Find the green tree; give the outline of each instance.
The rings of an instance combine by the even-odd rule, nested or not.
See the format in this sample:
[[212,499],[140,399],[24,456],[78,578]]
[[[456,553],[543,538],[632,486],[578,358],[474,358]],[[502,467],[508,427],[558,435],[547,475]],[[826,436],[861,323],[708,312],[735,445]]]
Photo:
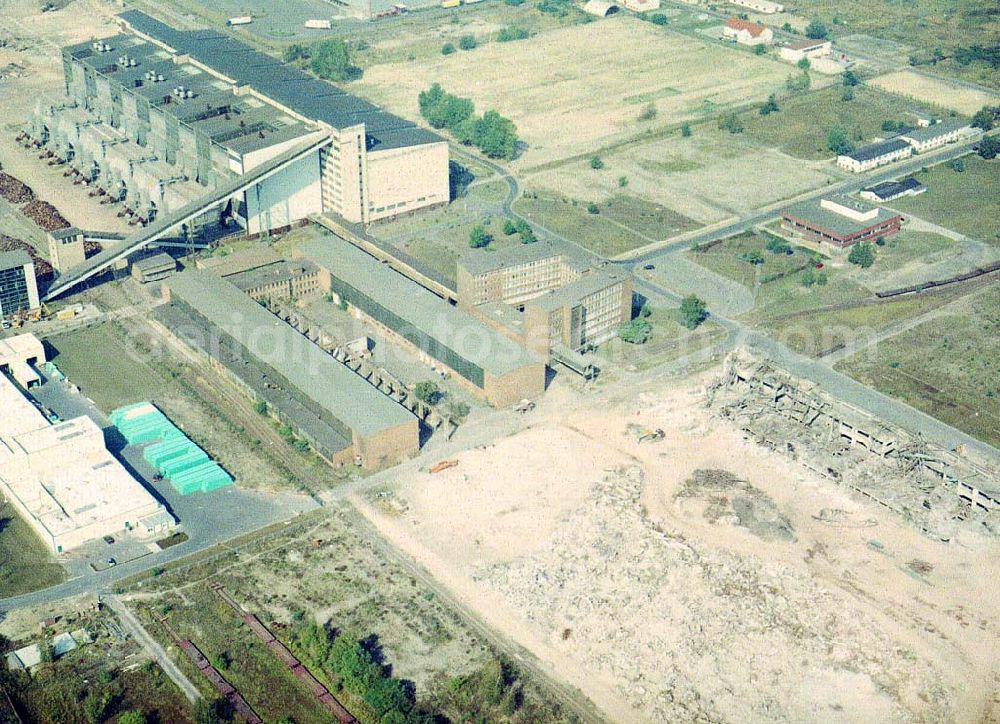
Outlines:
[[469,246],[472,248],[481,248],[486,246],[490,243],[491,238],[482,225],[478,224],[472,227],[469,236]]
[[638,117],[638,121],[650,121],[656,118],[658,114],[657,106],[652,102],[645,105]]
[[496,38],[497,42],[509,42],[526,39],[531,36],[527,30],[514,26],[506,26],[500,30]]
[[649,318],[652,314],[652,310],[648,303],[643,303],[643,304],[639,311],[639,318]]
[[897,129],[897,124],[894,120],[888,119],[882,122],[880,127],[883,132],[893,132]]
[[858,75],[852,70],[848,69],[843,72],[842,77],[843,85],[850,87],[857,86],[860,82]]
[[449,55],[455,53],[456,49],[454,44],[450,42],[445,42],[441,48],[441,55]]
[[109,706],[112,698],[109,692],[100,690],[92,687],[84,700],[82,706],[86,719],[92,724],[98,724],[107,718]]
[[690,123],[684,122],[681,126],[681,133],[682,137],[690,137],[692,134]]
[[664,14],[660,13],[655,13],[649,16],[649,21],[655,25],[664,26],[668,24],[668,18]]
[[329,39],[321,42],[314,46],[310,64],[312,71],[321,78],[342,82],[348,80],[351,75],[353,68],[351,64],[348,48],[345,42],[339,39]]
[[818,20],[814,19],[805,27],[805,36],[811,39],[826,39],[828,36],[828,29],[823,23]]
[[618,332],[618,337],[624,342],[631,344],[644,344],[648,339],[652,331],[652,325],[644,318],[636,318],[620,326]]
[[629,182],[627,177],[623,175],[618,178],[618,184],[619,188],[623,188],[627,187]]
[[760,115],[765,116],[780,110],[776,98],[776,94],[771,94],[765,103],[760,107],[759,111]]
[[600,170],[604,168],[604,163],[602,159],[597,155],[593,155],[590,160],[590,167],[595,170]]
[[268,412],[268,406],[266,401],[262,400],[258,400],[254,405],[254,408],[257,413],[261,415],[266,415]]
[[504,234],[508,236],[516,234],[518,232],[518,228],[514,221],[508,218],[504,221],[502,229]]
[[765,263],[765,259],[763,253],[758,249],[751,249],[745,252],[741,252],[736,255],[739,260],[746,262],[754,266],[758,266]]
[[492,158],[513,159],[516,153],[517,131],[516,127],[512,121],[504,117],[494,110],[490,110],[485,113],[476,125],[476,144],[484,154]]
[[806,72],[811,67],[811,63],[808,57],[803,57],[796,63],[797,67]]
[[770,252],[776,254],[787,254],[792,251],[790,244],[784,240],[774,237],[769,237],[765,245],[765,249]]
[[854,244],[848,256],[848,261],[863,268],[868,268],[872,266],[876,258],[876,254],[874,246],[866,242]]
[[854,100],[855,94],[853,87],[848,86],[844,87],[842,92],[841,99],[844,102],[849,102]]
[[457,124],[451,129],[454,136],[462,145],[474,145],[476,141],[476,130],[479,119],[475,115],[471,115]]
[[847,133],[841,126],[834,126],[828,130],[827,137],[827,145],[828,149],[839,155],[850,153],[854,148],[848,137]]
[[759,56],[763,56],[767,51],[767,50],[764,44],[757,44],[752,47],[753,54]]
[[789,75],[786,81],[786,88],[791,91],[796,92],[808,90],[811,84],[811,78],[808,72],[804,71],[798,75]]
[[308,60],[311,54],[309,48],[302,44],[294,43],[285,48],[283,55],[283,60],[288,63],[291,63],[300,60]]
[[593,215],[596,215],[600,213],[600,209],[598,205],[594,202],[589,202],[587,206],[587,212]]
[[978,155],[984,159],[989,160],[995,159],[1000,151],[1000,139],[995,136],[984,136],[979,144]]
[[792,27],[790,23],[786,21],[782,26],[781,30],[787,33],[794,34],[795,32],[794,28]]
[[816,283],[816,278],[814,270],[812,266],[808,266],[804,271],[800,279],[801,284],[807,288],[812,286]]
[[708,314],[705,302],[695,295],[688,295],[682,300],[679,311],[680,317],[680,323],[688,329],[695,329],[707,318]]
[[720,130],[726,130],[733,134],[738,134],[744,132],[744,125],[738,114],[734,112],[732,112],[720,119],[719,124]]
[[146,724],[146,718],[144,714],[141,710],[129,710],[118,716],[117,724]]
[[964,172],[966,167],[964,160],[960,158],[956,158],[951,161],[949,165],[951,169],[957,172]]
[[994,127],[995,121],[995,114],[993,109],[989,106],[985,106],[974,114],[971,121],[971,125],[984,131],[989,131]]
[[418,107],[421,114],[424,118],[429,120],[429,116],[433,109],[437,107],[443,100],[445,96],[445,92],[439,83],[435,83],[425,91],[420,92],[418,96]]
[[436,382],[432,381],[422,381],[415,384],[414,389],[414,394],[418,400],[426,404],[434,404],[440,400],[442,394],[440,389]]
[[473,34],[467,34],[460,37],[459,42],[459,48],[463,50],[469,50],[473,49],[477,47],[477,43]]

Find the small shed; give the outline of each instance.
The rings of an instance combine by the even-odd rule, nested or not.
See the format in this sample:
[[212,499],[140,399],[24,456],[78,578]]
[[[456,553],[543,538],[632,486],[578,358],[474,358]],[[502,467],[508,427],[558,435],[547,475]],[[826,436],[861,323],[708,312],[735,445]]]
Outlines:
[[621,11],[620,7],[614,3],[603,0],[589,0],[583,7],[584,12],[597,17],[608,17]]

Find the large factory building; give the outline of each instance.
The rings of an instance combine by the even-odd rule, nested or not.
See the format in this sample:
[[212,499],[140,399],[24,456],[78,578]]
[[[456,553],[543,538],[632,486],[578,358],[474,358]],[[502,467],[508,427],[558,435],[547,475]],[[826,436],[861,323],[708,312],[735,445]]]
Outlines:
[[[77,170],[85,180],[122,203],[142,223],[180,211],[287,152],[303,149],[302,155],[258,183],[238,190],[221,206],[222,216],[231,218],[253,234],[284,228],[317,213],[332,213],[354,223],[368,223],[449,201],[447,143],[440,137],[215,30],[178,31],[136,10],[119,15],[124,34],[63,48],[66,102],[38,107],[30,134]],[[218,207],[205,216],[219,218]]]

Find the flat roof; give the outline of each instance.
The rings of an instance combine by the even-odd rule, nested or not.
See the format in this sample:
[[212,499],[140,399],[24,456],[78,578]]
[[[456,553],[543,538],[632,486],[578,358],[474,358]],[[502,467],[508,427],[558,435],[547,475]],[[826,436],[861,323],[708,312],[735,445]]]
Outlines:
[[817,47],[831,43],[831,41],[827,39],[809,39],[805,40],[800,40],[787,43],[785,47],[796,50],[804,50]]
[[17,249],[12,251],[0,252],[0,270],[5,270],[26,265],[32,263],[32,259],[26,250],[22,249]]
[[507,337],[447,302],[347,241],[331,233],[302,244],[299,251],[320,267],[364,293],[401,320],[403,324],[433,337],[463,358],[498,377],[532,364],[539,364],[541,360]]
[[557,257],[564,257],[568,262],[586,266],[586,260],[562,247],[548,241],[540,241],[530,244],[519,244],[495,250],[481,249],[471,250],[462,254],[457,264],[473,275],[480,275],[510,267]]
[[366,101],[258,51],[248,45],[215,30],[179,31],[137,10],[127,10],[117,16],[138,32],[154,39],[230,78],[239,85],[248,85],[261,94],[311,120],[321,121],[339,130],[365,122],[370,149],[386,149],[444,141],[439,135],[418,127],[413,122],[386,112]]
[[238,342],[256,358],[276,371],[307,398],[312,400],[349,428],[366,437],[414,420],[413,414],[382,393],[286,323],[275,316],[227,281],[206,271],[189,270],[163,281],[172,295]]
[[309,274],[318,272],[316,265],[307,260],[300,259],[291,261],[281,260],[268,265],[262,266],[225,276],[226,280],[241,290],[246,291],[265,285],[284,282]]
[[841,154],[851,158],[857,161],[865,161],[870,160],[910,147],[908,143],[900,138],[895,138],[889,140],[862,146],[846,154]]
[[906,138],[918,143],[928,141],[943,135],[969,127],[969,122],[956,119],[947,119],[923,128],[910,129],[900,136]]
[[837,194],[829,199],[837,203],[859,211],[878,210],[877,216],[869,221],[861,222],[822,207],[820,203],[822,199],[812,199],[798,203],[782,211],[782,215],[794,218],[805,222],[841,237],[849,236],[899,216],[883,208]]
[[42,413],[19,389],[6,375],[0,373],[0,409],[3,409],[3,419],[0,425],[0,465],[10,452],[7,448],[12,444],[12,438],[27,432],[38,429],[50,423]]
[[525,305],[551,311],[578,303],[582,299],[623,281],[626,275],[622,272],[599,269],[592,269],[577,279],[567,284],[526,301]]
[[899,181],[886,181],[864,189],[865,192],[870,192],[883,199],[910,190],[914,190],[925,187],[924,185],[912,177]]
[[210,270],[217,275],[223,277],[281,261],[282,257],[268,245],[243,249],[223,256],[214,256],[196,261],[197,268]]

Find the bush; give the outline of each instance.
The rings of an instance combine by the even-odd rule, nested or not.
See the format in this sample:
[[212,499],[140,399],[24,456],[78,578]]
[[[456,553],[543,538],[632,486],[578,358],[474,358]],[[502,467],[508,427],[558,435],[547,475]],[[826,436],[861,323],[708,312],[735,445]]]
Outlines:
[[284,50],[283,55],[283,60],[287,63],[291,63],[300,60],[308,60],[310,57],[310,49],[305,45],[294,43]]
[[427,404],[435,404],[440,400],[442,393],[436,382],[432,381],[420,381],[414,387],[414,394],[418,400]]
[[780,110],[780,109],[777,103],[775,94],[771,94],[765,103],[760,107],[759,111],[760,115],[765,116]]
[[984,136],[979,144],[978,155],[984,159],[991,160],[995,158],[1000,152],[1000,139],[994,136]]
[[631,344],[644,344],[650,336],[652,331],[652,325],[644,318],[636,318],[620,326],[618,332],[618,337],[624,342]]
[[752,249],[745,252],[741,252],[737,254],[737,258],[740,260],[755,266],[764,264],[765,260],[762,252],[758,249]]
[[506,219],[503,224],[502,230],[505,235],[509,236],[514,234],[518,232],[517,226],[512,219]]
[[469,246],[472,248],[481,248],[487,246],[491,240],[490,236],[482,225],[477,224],[472,227],[469,236]]
[[843,85],[849,87],[853,86],[857,86],[860,82],[859,78],[855,72],[851,70],[845,70],[842,75]]
[[807,91],[811,84],[811,79],[807,71],[796,76],[791,74],[786,80],[786,88],[792,92]]
[[351,65],[348,48],[344,41],[337,39],[331,39],[319,43],[314,47],[310,63],[310,67],[315,74],[322,78],[341,82],[349,79],[357,70]]
[[664,26],[668,24],[668,19],[664,14],[660,13],[655,13],[649,16],[649,21],[655,25]]
[[508,42],[527,39],[530,35],[528,31],[515,26],[506,26],[500,30],[496,38],[497,42]]
[[807,288],[813,286],[816,282],[816,276],[813,267],[810,266],[805,269],[800,279],[801,284]]
[[463,50],[469,50],[473,49],[478,46],[474,36],[470,34],[460,36],[459,43],[459,48]]
[[620,176],[618,179],[618,184],[619,188],[623,188],[627,187],[629,182],[627,176]]
[[995,121],[995,116],[994,109],[988,106],[984,106],[983,108],[976,112],[972,118],[971,125],[984,131],[988,131],[993,128]]
[[788,242],[778,238],[770,237],[767,241],[765,245],[766,250],[775,254],[789,254],[792,250]]
[[876,258],[875,248],[870,244],[865,242],[854,244],[848,256],[848,261],[863,268],[868,268],[872,266]]
[[829,150],[839,155],[850,153],[854,148],[853,144],[849,141],[846,131],[842,128],[838,126],[831,127],[827,134],[827,146]]
[[826,39],[828,35],[828,30],[824,24],[818,20],[814,20],[809,23],[805,29],[806,37],[812,39]]
[[694,329],[702,323],[707,318],[708,314],[704,301],[694,295],[688,295],[682,300],[679,311],[679,318],[682,325],[689,329]]
[[453,43],[447,42],[442,45],[441,52],[442,55],[449,55],[455,53],[456,49]]
[[840,99],[844,102],[848,102],[853,101],[855,96],[853,88],[848,86],[844,88]]
[[960,173],[965,171],[965,163],[964,159],[957,158],[950,161],[949,165],[952,170]]
[[738,134],[744,132],[744,125],[737,113],[733,112],[720,119],[719,124],[719,129],[728,131],[732,134]]
[[803,57],[796,63],[797,67],[804,71],[806,71],[812,66],[808,57]]
[[753,46],[752,50],[753,54],[759,56],[763,56],[767,51],[767,50],[764,44],[758,44]]
[[505,4],[512,7],[517,7],[524,4],[525,0],[504,0]]
[[681,126],[681,133],[682,137],[690,137],[692,134],[691,126],[688,122],[684,122]]
[[654,103],[650,102],[643,108],[638,117],[638,121],[650,121],[656,118],[658,114],[658,111]]
[[590,158],[590,167],[595,170],[600,170],[604,168],[604,162],[599,156],[595,155]]
[[587,209],[588,213],[595,215],[599,214],[600,210],[597,204],[593,202],[588,202]]
[[254,405],[254,409],[258,414],[262,415],[266,415],[268,412],[268,404],[262,400],[258,400]]

